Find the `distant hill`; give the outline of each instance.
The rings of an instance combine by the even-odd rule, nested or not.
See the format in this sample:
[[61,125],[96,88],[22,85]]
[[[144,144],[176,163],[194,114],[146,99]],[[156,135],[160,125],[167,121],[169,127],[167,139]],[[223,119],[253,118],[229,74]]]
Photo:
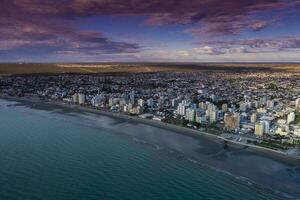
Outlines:
[[51,74],[74,73],[78,74],[115,73],[144,73],[161,72],[176,71],[180,72],[189,71],[229,71],[233,72],[246,71],[273,71],[278,72],[282,71],[289,72],[300,72],[300,64],[286,63],[201,63],[197,64],[191,63],[90,63],[50,64],[45,64],[31,63],[22,64],[2,63],[0,66],[0,75],[18,75],[41,74]]

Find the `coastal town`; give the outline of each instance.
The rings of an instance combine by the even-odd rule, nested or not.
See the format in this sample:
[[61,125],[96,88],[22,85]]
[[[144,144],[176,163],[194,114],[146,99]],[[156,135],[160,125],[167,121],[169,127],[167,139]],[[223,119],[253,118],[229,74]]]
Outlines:
[[217,136],[227,141],[256,146],[282,152],[288,155],[300,156],[299,146],[300,142],[300,73],[254,71],[256,72],[180,72],[121,74],[116,75],[104,74],[80,74],[40,75],[12,76],[2,76],[0,80],[0,96],[5,97],[37,97],[46,102],[52,101],[67,104],[74,104],[95,109],[132,116],[148,120],[153,120],[188,128],[201,132],[206,132]]

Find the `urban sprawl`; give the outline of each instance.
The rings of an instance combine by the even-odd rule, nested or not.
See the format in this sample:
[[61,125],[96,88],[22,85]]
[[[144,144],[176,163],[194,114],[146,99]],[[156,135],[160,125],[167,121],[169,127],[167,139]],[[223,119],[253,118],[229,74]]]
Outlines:
[[4,96],[27,97],[38,97],[46,101],[57,101],[69,104],[78,104],[82,106],[135,116],[146,119],[159,121],[210,133],[226,139],[240,143],[255,145],[299,156],[300,134],[300,73],[270,72],[251,72],[174,72],[114,75],[105,75],[101,74],[85,75],[66,74],[49,76],[2,76],[0,80],[0,94]]

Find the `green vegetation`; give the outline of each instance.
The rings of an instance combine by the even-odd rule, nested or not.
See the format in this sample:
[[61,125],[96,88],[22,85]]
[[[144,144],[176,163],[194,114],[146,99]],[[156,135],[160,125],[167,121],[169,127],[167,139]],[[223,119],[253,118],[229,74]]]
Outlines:
[[263,142],[257,144],[260,146],[261,146],[277,150],[286,150],[289,148],[282,145],[275,143],[267,141],[261,141]]
[[288,145],[284,145],[272,142],[273,141],[265,141],[259,142],[255,141],[247,140],[247,143],[252,144],[263,147],[269,148],[275,150],[287,150],[290,148],[286,146]]

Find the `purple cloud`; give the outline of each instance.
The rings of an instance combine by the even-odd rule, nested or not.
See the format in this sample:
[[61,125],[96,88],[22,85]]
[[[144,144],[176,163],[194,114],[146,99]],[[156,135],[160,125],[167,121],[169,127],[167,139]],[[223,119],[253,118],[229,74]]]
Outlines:
[[57,1],[21,0],[4,1],[0,8],[0,46],[1,54],[8,53],[11,51],[15,51],[22,50],[26,53],[31,53],[30,49],[48,49],[47,53],[53,53],[72,52],[88,54],[108,54],[131,53],[139,52],[140,47],[138,44],[126,42],[114,41],[104,36],[102,33],[94,31],[82,31],[77,28],[73,18],[76,12],[71,9],[67,3],[73,3],[69,0]]
[[[245,30],[258,31],[262,30],[271,25],[274,19],[261,19],[257,18],[257,14],[275,10],[285,10],[300,5],[300,0],[228,0],[224,1],[214,0],[193,0],[189,1],[167,0],[163,1],[159,0],[143,1],[145,0],[111,0],[107,1],[101,0],[2,0],[0,8],[0,53],[16,50],[22,50],[26,51],[26,47],[37,50],[44,49],[49,53],[60,54],[76,54],[80,53],[87,54],[109,54],[136,53],[141,51],[141,47],[135,43],[123,41],[115,41],[97,31],[85,31],[81,30],[76,23],[76,19],[92,16],[142,16],[146,18],[143,24],[154,26],[186,24],[192,25],[192,27],[184,32],[195,35],[215,36],[234,35],[241,33]],[[246,52],[250,49],[256,46],[268,46],[269,44],[259,41],[254,42],[244,41],[244,45],[240,40],[240,44],[233,44],[239,48],[239,46],[246,47],[234,51]],[[282,46],[287,45],[294,48],[298,45],[298,41],[289,40],[289,44],[278,44],[278,41],[269,41],[272,46]],[[204,49],[197,49],[207,54],[214,53],[221,54],[225,52],[216,49]]]

